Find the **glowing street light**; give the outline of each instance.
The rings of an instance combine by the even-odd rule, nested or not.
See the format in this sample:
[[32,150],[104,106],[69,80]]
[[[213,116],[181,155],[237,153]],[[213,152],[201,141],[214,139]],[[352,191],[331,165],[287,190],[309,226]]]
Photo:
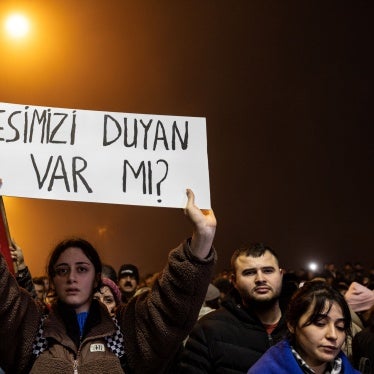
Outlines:
[[317,263],[313,262],[310,262],[308,266],[311,271],[315,272],[318,268],[318,267]]
[[5,29],[9,36],[13,37],[14,38],[21,38],[27,35],[29,31],[30,26],[29,24],[29,20],[24,15],[17,13],[18,14],[13,14],[7,17],[5,21]]

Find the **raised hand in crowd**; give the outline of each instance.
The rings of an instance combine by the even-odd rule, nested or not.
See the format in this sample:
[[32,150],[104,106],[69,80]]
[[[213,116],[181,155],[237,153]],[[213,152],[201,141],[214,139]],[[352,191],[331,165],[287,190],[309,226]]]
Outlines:
[[18,244],[12,239],[11,247],[10,248],[11,258],[12,258],[16,273],[25,269],[26,267],[24,256],[22,250]]
[[193,233],[191,241],[191,250],[194,255],[202,259],[208,255],[212,245],[216,229],[217,223],[213,210],[200,210],[195,204],[195,197],[193,192],[191,189],[187,189],[187,195],[188,199],[187,204],[185,209],[185,213],[193,224]]

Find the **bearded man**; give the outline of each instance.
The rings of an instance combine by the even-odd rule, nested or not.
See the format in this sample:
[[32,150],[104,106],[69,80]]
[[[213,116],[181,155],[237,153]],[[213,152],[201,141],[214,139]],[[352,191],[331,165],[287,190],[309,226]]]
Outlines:
[[283,271],[279,266],[278,256],[270,247],[260,243],[254,243],[249,246],[236,250],[233,254],[231,260],[232,273],[231,280],[234,287],[231,296],[223,301],[220,308],[204,316],[198,321],[190,335],[180,361],[180,371],[185,374],[218,373],[232,374],[247,373],[248,369],[259,359],[266,350],[284,337],[286,333],[286,328],[279,302],[282,286]]

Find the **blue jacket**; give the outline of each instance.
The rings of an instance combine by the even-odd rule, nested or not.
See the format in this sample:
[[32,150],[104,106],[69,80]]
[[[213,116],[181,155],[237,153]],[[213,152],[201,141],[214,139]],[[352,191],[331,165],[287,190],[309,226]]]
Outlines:
[[[283,340],[271,348],[249,369],[248,374],[303,374],[303,372],[296,360],[292,352],[288,340]],[[340,352],[338,356],[342,359],[342,374],[359,374],[360,372],[354,369],[343,352]]]

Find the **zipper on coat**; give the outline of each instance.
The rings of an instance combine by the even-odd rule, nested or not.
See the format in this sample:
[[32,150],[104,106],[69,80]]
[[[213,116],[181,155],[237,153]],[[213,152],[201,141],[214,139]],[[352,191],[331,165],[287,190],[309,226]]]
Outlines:
[[82,335],[80,338],[79,347],[73,363],[73,370],[74,370],[73,372],[74,374],[78,374],[78,359],[80,354],[82,342]]
[[273,339],[271,334],[268,334],[268,338],[269,346],[272,346],[273,344]]

